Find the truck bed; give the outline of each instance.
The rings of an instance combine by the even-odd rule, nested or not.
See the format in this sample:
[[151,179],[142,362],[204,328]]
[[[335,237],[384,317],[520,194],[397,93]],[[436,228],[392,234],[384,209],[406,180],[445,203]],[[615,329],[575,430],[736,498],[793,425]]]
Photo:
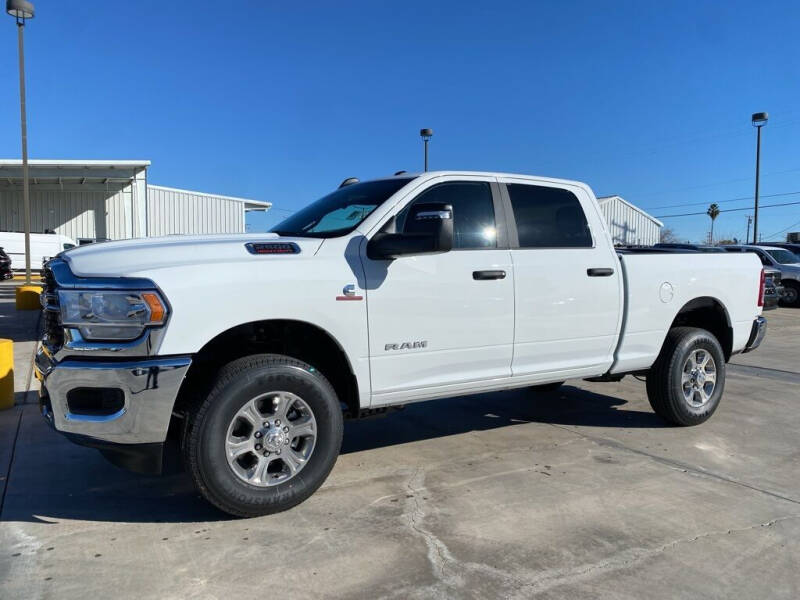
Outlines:
[[729,254],[651,249],[644,251],[626,249],[617,252],[623,276],[623,321],[611,373],[623,373],[649,368],[657,356],[669,329],[679,311],[690,301],[697,302],[718,303],[724,308],[732,334],[732,353],[740,352],[747,342],[754,318],[762,312],[758,302],[762,266],[755,254]]

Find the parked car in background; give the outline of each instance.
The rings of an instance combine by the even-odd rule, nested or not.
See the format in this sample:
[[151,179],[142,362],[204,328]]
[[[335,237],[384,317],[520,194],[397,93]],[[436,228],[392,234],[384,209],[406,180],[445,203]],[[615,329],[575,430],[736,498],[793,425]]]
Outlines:
[[655,248],[669,250],[685,250],[701,252],[707,252],[716,253],[725,252],[725,250],[718,246],[704,245],[700,245],[685,243],[658,243],[653,246]]
[[13,275],[11,268],[11,260],[2,247],[0,247],[0,280],[12,279]]
[[781,273],[778,269],[764,266],[765,277],[764,296],[764,310],[771,310],[777,307],[784,294],[784,288],[781,283]]
[[[66,236],[55,233],[30,233],[31,270],[39,271],[45,262],[65,250],[76,247],[76,241]],[[11,269],[21,271],[25,269],[25,246],[24,233],[16,232],[0,232],[0,243],[11,260]]]
[[798,261],[800,261],[800,243],[780,242],[761,242],[755,245],[765,247],[766,246],[778,248],[782,248],[788,250],[792,252],[798,256]]
[[765,267],[771,267],[779,270],[781,274],[781,282],[784,288],[784,293],[781,299],[782,304],[795,307],[800,306],[800,259],[788,249],[768,246],[746,245],[721,246],[728,252],[747,252],[756,253]]
[[[44,274],[44,335],[36,360],[42,417],[73,440],[99,448],[116,463],[140,470],[160,471],[164,442],[171,423],[180,436],[186,466],[200,494],[221,509],[235,515],[252,516],[284,510],[306,499],[324,482],[339,453],[345,416],[367,416],[412,402],[514,388],[554,389],[570,377],[616,382],[628,374],[646,375],[646,391],[654,411],[672,425],[696,425],[710,418],[721,401],[729,357],[758,348],[767,326],[762,316],[764,271],[755,256],[646,250],[617,252],[593,192],[580,182],[496,173],[428,172],[346,185],[299,211],[265,234],[147,238],[85,245],[49,262]],[[215,263],[215,277],[207,278],[209,260]]]

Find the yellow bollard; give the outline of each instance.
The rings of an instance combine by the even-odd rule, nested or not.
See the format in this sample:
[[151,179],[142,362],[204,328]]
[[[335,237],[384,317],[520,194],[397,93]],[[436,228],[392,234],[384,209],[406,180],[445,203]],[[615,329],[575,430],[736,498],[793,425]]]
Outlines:
[[14,406],[14,374],[13,369],[14,365],[13,346],[12,340],[6,339],[0,339],[0,410],[11,408]]
[[22,285],[16,288],[16,295],[15,297],[17,310],[41,310],[40,295],[42,291],[42,286],[36,285]]

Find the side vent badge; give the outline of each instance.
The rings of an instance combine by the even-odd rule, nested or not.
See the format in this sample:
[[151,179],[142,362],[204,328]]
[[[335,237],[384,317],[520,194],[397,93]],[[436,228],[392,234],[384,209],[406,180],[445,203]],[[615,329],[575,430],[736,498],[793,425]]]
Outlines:
[[252,242],[244,244],[250,254],[259,255],[292,254],[296,254],[300,253],[300,248],[295,242]]

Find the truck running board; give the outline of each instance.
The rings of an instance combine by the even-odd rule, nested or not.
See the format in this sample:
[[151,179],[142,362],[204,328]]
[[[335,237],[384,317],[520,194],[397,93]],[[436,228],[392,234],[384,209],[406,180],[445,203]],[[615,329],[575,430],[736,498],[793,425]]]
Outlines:
[[620,381],[624,378],[626,374],[613,374],[607,373],[600,376],[591,377],[583,379],[586,381],[593,382],[616,382]]

